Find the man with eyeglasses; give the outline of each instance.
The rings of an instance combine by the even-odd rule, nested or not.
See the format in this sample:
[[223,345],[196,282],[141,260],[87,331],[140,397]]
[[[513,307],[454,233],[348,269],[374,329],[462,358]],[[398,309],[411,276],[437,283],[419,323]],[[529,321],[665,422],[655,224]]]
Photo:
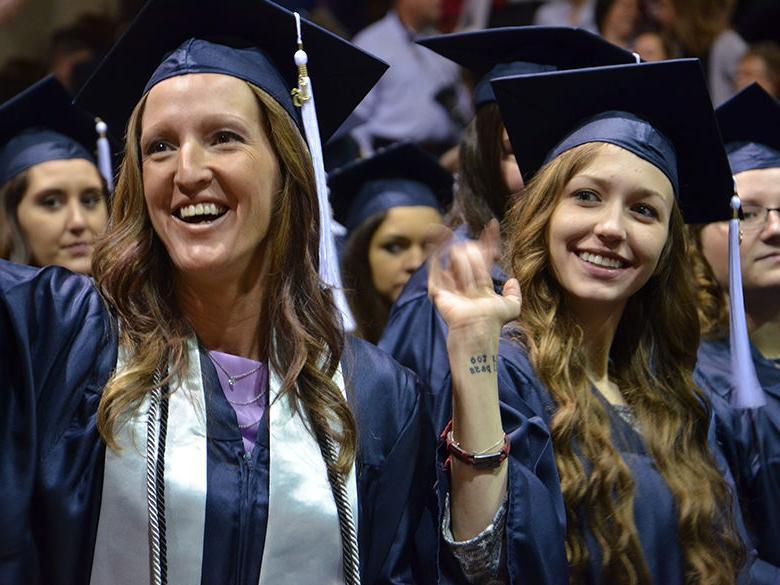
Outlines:
[[740,251],[745,306],[753,364],[766,398],[766,406],[749,410],[736,408],[731,401],[735,379],[729,347],[729,316],[725,296],[728,289],[728,226],[723,221],[694,229],[694,246],[703,256],[693,254],[693,265],[699,292],[703,340],[699,351],[696,378],[698,385],[709,395],[716,415],[718,438],[736,481],[745,520],[759,554],[752,578],[754,583],[780,583],[780,426],[780,104],[754,83],[718,109],[717,116],[742,206]]

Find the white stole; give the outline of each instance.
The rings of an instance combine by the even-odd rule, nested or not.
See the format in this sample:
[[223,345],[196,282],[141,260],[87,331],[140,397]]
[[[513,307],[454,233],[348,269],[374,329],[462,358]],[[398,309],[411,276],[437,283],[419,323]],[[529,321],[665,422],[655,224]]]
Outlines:
[[[282,379],[271,371],[270,382],[270,454],[268,519],[259,585],[271,585],[285,582],[343,584],[342,551],[337,510],[318,443],[306,428],[301,417],[293,415],[287,397],[278,397]],[[207,489],[207,436],[205,396],[197,341],[191,338],[187,346],[189,368],[185,376],[170,386],[175,388],[170,397],[165,462],[165,495],[167,536],[168,582],[172,585],[199,585],[201,581]],[[90,585],[149,585],[148,514],[146,495],[146,430],[149,401],[147,396],[134,414],[117,427],[116,440],[122,451],[106,450],[101,506]],[[358,517],[357,489],[354,467],[346,481],[355,523]],[[343,377],[338,369],[334,381],[344,393]],[[119,351],[117,372],[127,363],[123,352]]]
[[[286,398],[278,396],[283,381],[273,372],[270,378],[270,398],[272,402],[270,425],[270,488],[267,533],[260,577],[260,585],[275,585],[281,583],[315,583],[325,585],[344,584],[341,541],[338,516],[323,457],[317,442],[305,427],[301,417],[293,415]],[[356,525],[358,520],[357,491],[354,466],[347,480],[347,488]],[[344,393],[344,382],[340,368],[332,379]]]

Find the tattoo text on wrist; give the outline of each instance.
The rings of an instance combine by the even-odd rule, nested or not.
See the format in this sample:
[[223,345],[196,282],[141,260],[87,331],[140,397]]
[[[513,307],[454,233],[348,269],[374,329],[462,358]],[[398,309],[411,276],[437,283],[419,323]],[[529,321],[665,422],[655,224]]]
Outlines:
[[472,375],[490,374],[497,373],[497,355],[477,354],[471,356],[469,359],[469,373]]

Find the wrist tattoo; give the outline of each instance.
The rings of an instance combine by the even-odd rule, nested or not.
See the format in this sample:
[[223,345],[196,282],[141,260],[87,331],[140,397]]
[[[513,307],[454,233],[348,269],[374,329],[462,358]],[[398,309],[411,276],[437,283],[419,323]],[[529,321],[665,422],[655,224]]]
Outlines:
[[490,355],[484,354],[478,354],[470,356],[469,360],[469,373],[472,375],[476,375],[497,373],[497,355],[495,354]]

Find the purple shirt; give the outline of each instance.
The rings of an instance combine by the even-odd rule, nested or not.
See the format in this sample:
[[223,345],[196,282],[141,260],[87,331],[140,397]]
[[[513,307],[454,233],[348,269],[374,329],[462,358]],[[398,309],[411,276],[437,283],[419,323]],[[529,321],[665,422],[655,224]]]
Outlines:
[[235,412],[245,451],[250,454],[256,442],[259,423],[265,411],[268,400],[268,369],[265,364],[250,359],[210,350],[209,355],[215,367],[221,387],[226,398]]

